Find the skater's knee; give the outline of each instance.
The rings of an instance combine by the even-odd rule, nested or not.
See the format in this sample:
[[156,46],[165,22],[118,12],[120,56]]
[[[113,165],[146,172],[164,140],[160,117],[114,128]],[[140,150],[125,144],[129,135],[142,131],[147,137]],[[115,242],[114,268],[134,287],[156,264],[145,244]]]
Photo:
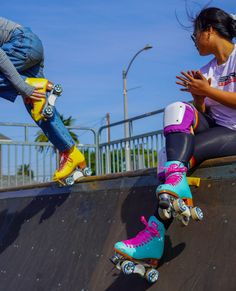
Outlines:
[[197,111],[194,107],[194,106],[188,103],[182,102],[176,102],[169,105],[165,108],[164,115],[164,134],[165,136],[170,133],[175,132],[193,133],[194,128],[196,128],[197,122]]

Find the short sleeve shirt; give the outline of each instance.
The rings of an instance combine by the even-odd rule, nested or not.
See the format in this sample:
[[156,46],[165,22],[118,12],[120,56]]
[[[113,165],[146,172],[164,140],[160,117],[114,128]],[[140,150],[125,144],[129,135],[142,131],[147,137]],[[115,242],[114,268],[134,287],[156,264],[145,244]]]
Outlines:
[[[227,61],[227,62],[221,65],[217,65],[216,57],[212,60],[206,65],[200,69],[203,74],[207,79],[211,78],[211,86],[217,89],[224,91],[232,92],[236,92],[236,44],[234,49]],[[231,108],[227,106],[223,105],[218,102],[206,97],[205,99],[205,103],[210,116],[215,120],[217,124],[224,126],[231,129],[236,130],[236,109]]]

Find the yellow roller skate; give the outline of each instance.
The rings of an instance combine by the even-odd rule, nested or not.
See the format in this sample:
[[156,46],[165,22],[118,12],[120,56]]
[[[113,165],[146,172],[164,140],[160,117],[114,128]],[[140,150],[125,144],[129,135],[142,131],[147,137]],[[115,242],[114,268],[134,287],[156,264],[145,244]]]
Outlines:
[[37,122],[41,120],[42,119],[47,120],[48,118],[52,118],[52,117],[54,113],[55,102],[59,95],[60,96],[62,92],[62,88],[60,84],[53,85],[51,82],[44,78],[26,78],[25,82],[34,87],[42,87],[38,91],[46,94],[46,98],[41,98],[41,100],[33,100],[29,98],[26,98],[26,102],[31,104],[32,107],[31,112],[32,118]]
[[80,152],[76,146],[72,146],[72,148],[67,151],[63,152],[61,155],[60,165],[59,169],[55,172],[53,177],[53,181],[58,182],[63,185],[72,185],[82,177],[85,176],[89,176],[92,174],[91,169],[86,166],[85,158],[83,154]]

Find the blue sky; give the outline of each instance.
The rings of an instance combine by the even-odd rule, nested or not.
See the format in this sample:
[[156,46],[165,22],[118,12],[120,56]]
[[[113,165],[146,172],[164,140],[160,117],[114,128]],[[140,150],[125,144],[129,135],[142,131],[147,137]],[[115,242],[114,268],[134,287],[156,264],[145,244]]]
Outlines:
[[[159,1],[155,0],[56,0],[43,0],[39,1],[25,0],[13,0],[1,2],[1,16],[11,19],[23,25],[28,26],[40,37],[44,45],[45,53],[45,74],[48,79],[62,84],[64,89],[63,97],[58,101],[57,109],[66,116],[72,116],[77,119],[76,124],[79,125],[96,127],[100,126],[106,113],[110,113],[112,122],[123,119],[122,72],[136,52],[147,44],[151,44],[153,49],[140,53],[129,71],[127,83],[129,89],[136,88],[128,92],[128,109],[130,117],[165,107],[168,103],[178,100],[190,100],[190,95],[181,93],[175,82],[175,77],[180,70],[197,69],[208,61],[210,57],[200,57],[197,52],[190,38],[191,31],[184,30],[179,24],[175,16],[175,12],[184,24],[189,25],[186,15],[184,0]],[[31,118],[27,115],[20,97],[13,104],[0,98],[1,114],[0,121],[7,122],[13,121],[22,122],[31,122]],[[210,6],[217,6],[231,13],[236,13],[235,0],[212,0]],[[188,1],[188,8],[195,13],[209,1]]]

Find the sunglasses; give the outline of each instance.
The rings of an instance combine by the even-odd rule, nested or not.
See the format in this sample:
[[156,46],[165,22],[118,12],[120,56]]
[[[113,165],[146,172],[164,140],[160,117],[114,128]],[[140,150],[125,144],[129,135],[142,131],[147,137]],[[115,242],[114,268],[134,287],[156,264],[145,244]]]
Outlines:
[[[197,32],[194,32],[191,36],[191,38],[194,43],[195,44],[196,44],[197,38]],[[200,33],[208,30],[211,26],[209,24],[205,29],[199,30],[197,31]]]
[[196,38],[196,33],[193,33],[191,36],[191,38],[194,43],[195,44],[196,44],[196,40],[197,36]]

